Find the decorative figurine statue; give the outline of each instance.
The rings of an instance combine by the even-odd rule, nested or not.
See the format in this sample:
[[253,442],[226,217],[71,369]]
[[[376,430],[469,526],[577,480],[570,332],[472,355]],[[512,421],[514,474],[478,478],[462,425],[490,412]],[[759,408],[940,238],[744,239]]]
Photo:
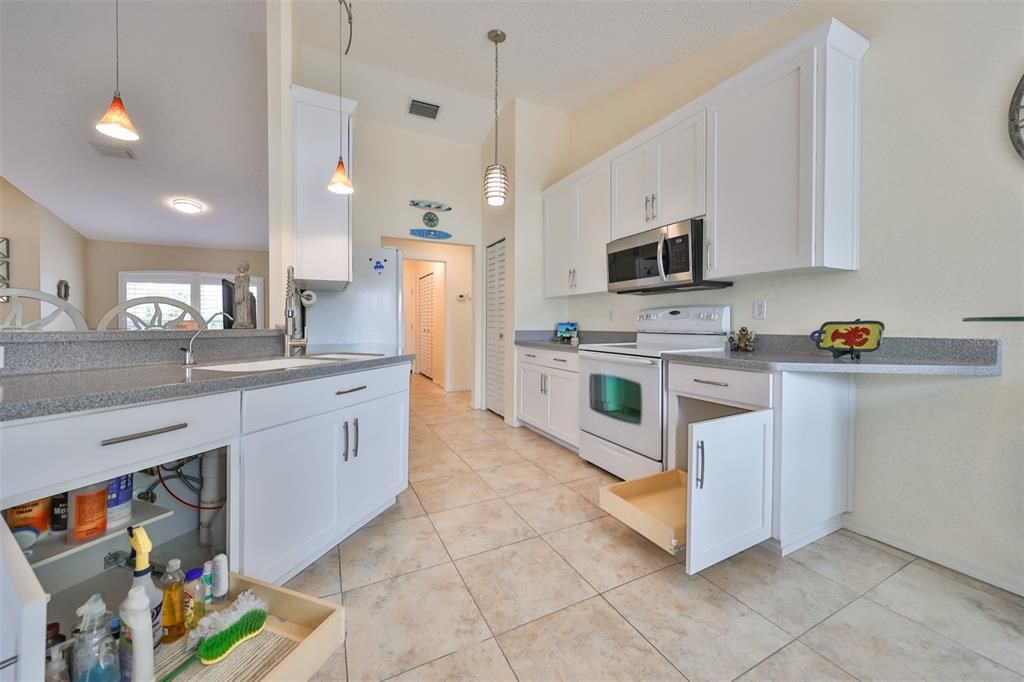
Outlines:
[[754,351],[754,343],[756,336],[754,332],[745,327],[741,327],[737,333],[729,337],[730,350],[734,351],[745,352],[750,352]]
[[252,329],[256,328],[255,309],[255,301],[250,289],[250,276],[248,272],[251,264],[244,260],[238,267],[238,272],[234,277],[234,316],[233,329]]

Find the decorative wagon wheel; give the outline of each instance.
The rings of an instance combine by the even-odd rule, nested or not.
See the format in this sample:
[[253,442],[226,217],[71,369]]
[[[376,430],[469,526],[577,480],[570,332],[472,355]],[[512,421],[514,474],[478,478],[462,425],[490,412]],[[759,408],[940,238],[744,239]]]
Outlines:
[[1024,77],[1023,75],[1012,95],[1009,110],[1008,127],[1008,131],[1011,142],[1018,155],[1024,158]]
[[[88,326],[82,313],[70,303],[51,294],[36,290],[16,288],[3,288],[3,296],[9,297],[10,307],[9,311],[5,318],[0,321],[0,330],[37,331],[44,329],[63,314],[67,315],[75,326],[76,331],[88,331]],[[52,312],[36,320],[27,322],[23,321],[24,309],[22,299],[37,300],[49,304],[55,308]]]
[[[117,305],[106,312],[97,325],[96,330],[107,330],[110,324],[120,315],[124,314],[126,322],[130,322],[138,329],[174,329],[188,315],[199,324],[203,324],[203,319],[199,311],[187,304],[171,298],[156,296],[150,296],[131,299]],[[133,307],[150,303],[155,308],[149,320],[145,320],[127,310]],[[164,321],[161,306],[168,306],[182,311],[175,317]]]

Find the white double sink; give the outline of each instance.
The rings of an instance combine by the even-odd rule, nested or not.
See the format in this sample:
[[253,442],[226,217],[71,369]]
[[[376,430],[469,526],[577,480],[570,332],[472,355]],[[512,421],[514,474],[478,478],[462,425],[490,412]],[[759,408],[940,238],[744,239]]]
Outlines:
[[196,367],[197,369],[226,372],[259,372],[296,369],[333,362],[346,362],[361,361],[383,356],[385,354],[355,353],[336,353],[298,358],[282,358],[242,362]]

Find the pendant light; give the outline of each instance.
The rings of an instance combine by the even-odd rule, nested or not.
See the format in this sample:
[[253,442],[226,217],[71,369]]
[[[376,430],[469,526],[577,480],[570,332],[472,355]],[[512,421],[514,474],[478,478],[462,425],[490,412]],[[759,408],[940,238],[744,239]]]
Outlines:
[[132,123],[124,106],[119,90],[119,1],[115,0],[115,92],[111,103],[106,112],[95,127],[100,133],[119,140],[128,141],[138,141],[140,137],[136,129]]
[[[343,157],[344,151],[344,128],[345,120],[343,112],[343,76],[342,59],[343,55],[348,53],[352,39],[352,25],[353,21],[351,7],[346,0],[339,0],[339,96],[340,100],[339,113],[339,155],[338,164],[327,188],[331,192],[338,194],[352,194],[354,190],[351,180],[348,175]],[[346,14],[349,27],[349,38],[347,46],[342,47],[344,36],[344,22]]]
[[487,38],[495,44],[495,80],[494,113],[495,122],[494,137],[494,163],[488,166],[485,171],[483,183],[484,194],[488,205],[493,206],[500,206],[504,205],[510,186],[507,169],[504,165],[498,164],[498,81],[499,72],[498,51],[498,45],[506,40],[506,35],[503,31],[496,29],[488,32]]

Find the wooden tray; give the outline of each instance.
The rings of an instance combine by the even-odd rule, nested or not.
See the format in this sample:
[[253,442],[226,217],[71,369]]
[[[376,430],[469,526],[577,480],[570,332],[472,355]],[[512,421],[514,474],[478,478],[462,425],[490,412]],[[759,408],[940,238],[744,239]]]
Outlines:
[[673,555],[685,550],[687,522],[687,499],[688,481],[686,472],[679,470],[671,470],[657,474],[610,485],[599,489],[599,507]]

